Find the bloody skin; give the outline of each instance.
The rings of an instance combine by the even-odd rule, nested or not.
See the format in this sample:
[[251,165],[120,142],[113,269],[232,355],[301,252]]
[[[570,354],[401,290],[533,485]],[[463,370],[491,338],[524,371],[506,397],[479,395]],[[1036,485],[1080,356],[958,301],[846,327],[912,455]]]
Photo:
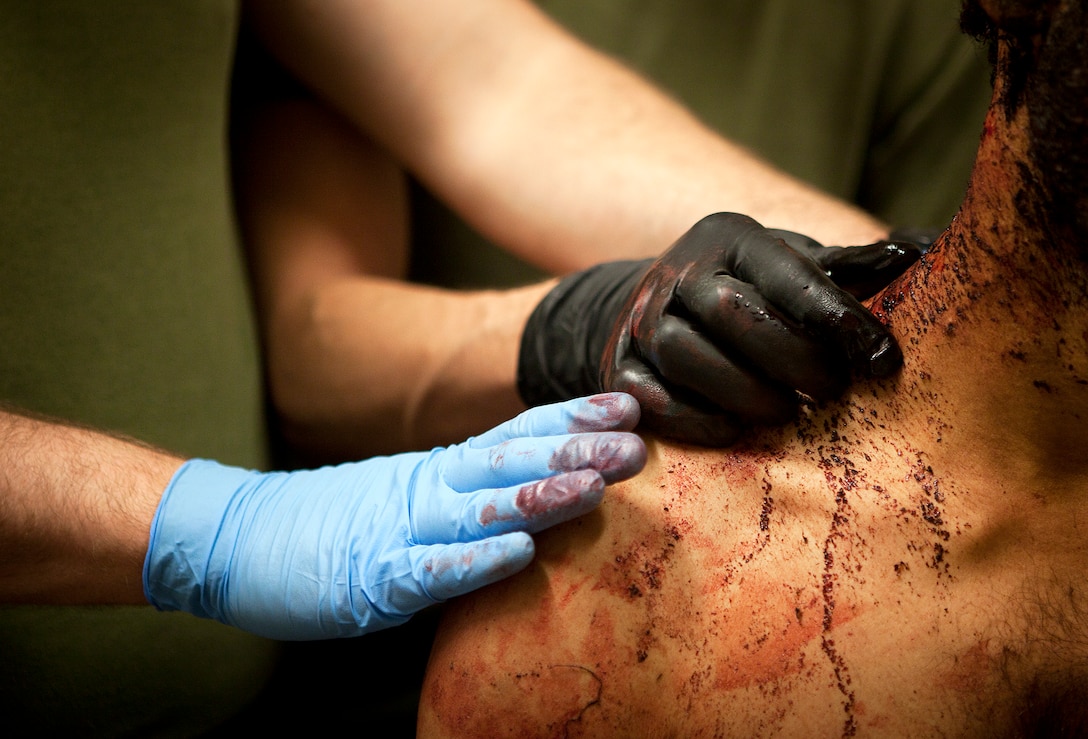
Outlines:
[[[631,484],[613,487],[601,510],[539,538],[537,562],[520,578],[452,608],[435,644],[420,725],[473,737],[503,725],[517,735],[1077,736],[1088,732],[1088,597],[1084,584],[1088,481],[1088,289],[1080,164],[1088,136],[1067,132],[1086,120],[1088,97],[1059,78],[1088,76],[1085,2],[1068,0],[1035,3],[988,0],[974,5],[1002,41],[994,103],[983,127],[977,166],[958,218],[916,267],[870,304],[904,347],[904,367],[897,376],[863,383],[835,403],[804,403],[793,426],[763,433],[724,453],[650,442],[647,470]],[[1048,142],[1069,152],[1047,154]]]

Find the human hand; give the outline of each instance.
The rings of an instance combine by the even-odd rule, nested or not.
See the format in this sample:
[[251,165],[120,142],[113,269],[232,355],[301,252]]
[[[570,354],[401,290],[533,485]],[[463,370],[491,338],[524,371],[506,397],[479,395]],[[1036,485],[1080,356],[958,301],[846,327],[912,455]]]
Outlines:
[[870,297],[885,287],[923,254],[940,235],[941,230],[932,228],[901,227],[892,231],[888,239],[864,247],[827,247],[805,235],[780,229],[767,229],[768,233],[782,239],[796,251],[812,259],[820,266],[836,285],[860,300]]
[[609,263],[565,279],[544,299],[526,327],[519,364],[519,389],[527,402],[542,401],[591,388],[627,391],[639,399],[644,426],[662,435],[697,444],[723,446],[734,442],[748,425],[783,423],[795,413],[799,392],[819,400],[833,397],[844,389],[853,371],[872,376],[888,376],[900,366],[902,357],[890,333],[853,297],[882,286],[917,260],[921,252],[915,244],[884,242],[852,248],[825,247],[796,233],[765,229],[751,218],[736,214],[717,214],[704,218],[655,261]]
[[891,334],[854,298],[870,295],[917,260],[921,252],[907,244],[885,242],[850,248],[826,247],[797,233],[765,229],[752,219],[734,214],[720,214],[703,219],[649,267],[621,311],[602,362],[602,387],[630,392],[639,398],[647,425],[662,434],[712,446],[733,443],[745,426],[782,423],[795,413],[798,392],[819,400],[834,397],[845,388],[852,370],[868,376],[887,376],[900,367],[902,356]]
[[600,503],[605,485],[636,475],[645,463],[646,449],[637,435],[627,432],[638,423],[639,407],[629,395],[613,393],[535,408],[467,442],[443,448],[297,472],[260,473],[195,459],[183,464],[164,493],[154,520],[143,574],[146,599],[161,610],[183,610],[271,638],[293,640],[354,636],[403,623],[422,608],[500,580],[524,568],[534,556],[531,534],[586,513]]

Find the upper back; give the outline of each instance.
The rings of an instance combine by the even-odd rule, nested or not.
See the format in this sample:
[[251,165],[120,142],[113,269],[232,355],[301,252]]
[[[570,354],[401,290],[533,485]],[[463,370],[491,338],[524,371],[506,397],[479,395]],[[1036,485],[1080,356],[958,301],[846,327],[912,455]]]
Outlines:
[[598,512],[538,538],[538,560],[529,572],[449,608],[429,666],[420,715],[420,735],[492,735],[501,726],[516,736],[829,736],[1026,735],[1059,721],[1083,727],[1086,627],[1080,577],[1083,551],[1060,553],[1035,540],[1042,533],[1036,518],[973,505],[972,480],[905,443],[845,431],[726,453],[654,444],[646,473],[611,490]]

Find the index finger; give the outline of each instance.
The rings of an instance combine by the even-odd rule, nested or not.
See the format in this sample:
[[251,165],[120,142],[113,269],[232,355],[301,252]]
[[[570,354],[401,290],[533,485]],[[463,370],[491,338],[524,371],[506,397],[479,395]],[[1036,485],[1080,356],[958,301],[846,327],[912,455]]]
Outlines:
[[618,392],[609,392],[532,408],[512,419],[480,435],[468,440],[467,446],[477,449],[493,446],[516,438],[558,436],[577,433],[603,431],[629,431],[637,425],[640,411],[637,400],[629,394]]
[[813,335],[842,351],[853,368],[875,376],[885,376],[899,366],[901,359],[899,348],[883,325],[851,295],[837,286],[815,261],[794,251],[784,241],[752,221],[751,227],[741,232],[736,238],[733,249],[727,251],[725,268],[743,281],[753,284],[764,297],[782,313],[798,323]]

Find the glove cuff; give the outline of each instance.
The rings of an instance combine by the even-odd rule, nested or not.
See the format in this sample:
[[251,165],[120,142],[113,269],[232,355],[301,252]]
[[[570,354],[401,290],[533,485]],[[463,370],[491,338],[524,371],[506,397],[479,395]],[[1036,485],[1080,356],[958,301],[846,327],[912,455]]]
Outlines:
[[654,260],[653,259],[610,262],[564,277],[537,305],[526,324],[521,339],[517,371],[517,389],[522,400],[530,407],[557,402],[600,392],[599,368],[604,349],[624,303]]
[[149,546],[143,569],[143,583],[145,596],[150,604],[163,611],[184,611],[200,617],[224,620],[219,607],[220,576],[228,568],[213,556],[216,541],[235,494],[255,473],[244,469],[225,466],[210,460],[194,459],[186,462],[177,470],[164,492],[151,525]]

